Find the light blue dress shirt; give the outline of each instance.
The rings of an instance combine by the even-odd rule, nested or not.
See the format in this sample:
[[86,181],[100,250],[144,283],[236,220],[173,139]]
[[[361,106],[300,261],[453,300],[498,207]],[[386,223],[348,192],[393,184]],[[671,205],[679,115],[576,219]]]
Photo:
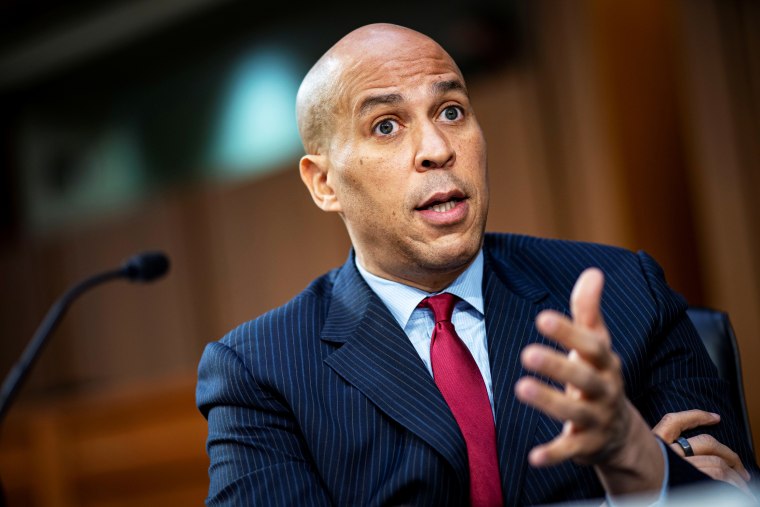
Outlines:
[[[483,262],[482,250],[471,265],[450,285],[444,291],[458,296],[460,300],[456,303],[452,317],[452,321],[457,333],[472,355],[482,375],[493,412],[493,396],[491,375],[486,337],[484,300],[482,292]],[[400,326],[405,332],[425,365],[432,376],[430,353],[431,336],[435,323],[432,310],[428,308],[418,308],[419,303],[425,298],[438,293],[431,293],[396,282],[381,278],[366,271],[357,260],[357,268],[364,279],[385,304]]]
[[[473,356],[484,380],[493,414],[494,409],[492,383],[485,326],[485,309],[482,289],[483,267],[483,254],[482,249],[472,264],[449,286],[443,292],[449,292],[459,297],[452,316],[452,322],[460,338]],[[425,308],[418,308],[419,303],[425,298],[439,293],[429,293],[413,287],[379,277],[367,271],[357,259],[356,265],[360,274],[370,287],[380,298],[408,337],[423,362],[432,376],[432,369],[430,357],[430,346],[432,333],[435,323],[432,310]],[[657,439],[665,461],[665,474],[658,501],[651,505],[662,505],[667,497],[668,471],[668,457],[663,443]],[[607,496],[608,505],[614,505],[613,499]]]

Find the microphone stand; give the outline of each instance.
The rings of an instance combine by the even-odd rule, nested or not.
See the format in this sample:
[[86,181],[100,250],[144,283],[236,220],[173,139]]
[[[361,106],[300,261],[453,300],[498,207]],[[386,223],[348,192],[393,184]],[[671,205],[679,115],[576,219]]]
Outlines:
[[5,415],[21,385],[40,353],[44,345],[61,320],[71,303],[84,292],[93,287],[107,281],[125,276],[124,267],[100,273],[88,278],[73,286],[59,298],[49,310],[20,357],[6,377],[0,390],[0,423],[2,423]]
[[[125,278],[132,281],[143,282],[150,282],[163,276],[169,270],[169,260],[162,252],[155,251],[140,253],[127,260],[120,268],[103,272],[90,277],[69,288],[53,305],[47,313],[20,357],[6,377],[0,389],[0,425],[20,387],[49,338],[60,322],[71,303],[83,293],[93,287],[114,279]],[[5,507],[6,503],[4,491],[0,482],[0,507]]]

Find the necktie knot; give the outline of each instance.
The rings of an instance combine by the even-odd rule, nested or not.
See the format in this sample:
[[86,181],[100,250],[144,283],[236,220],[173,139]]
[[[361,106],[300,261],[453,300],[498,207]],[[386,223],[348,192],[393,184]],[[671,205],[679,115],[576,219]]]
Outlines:
[[423,299],[419,306],[425,308],[430,308],[433,312],[436,324],[446,321],[451,321],[453,310],[459,298],[451,293],[443,293]]

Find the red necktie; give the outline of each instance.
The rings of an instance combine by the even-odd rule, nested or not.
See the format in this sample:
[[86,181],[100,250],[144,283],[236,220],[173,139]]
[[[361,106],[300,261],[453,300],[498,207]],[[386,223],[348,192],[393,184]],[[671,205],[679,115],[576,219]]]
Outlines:
[[429,308],[434,312],[435,324],[431,339],[431,360],[434,380],[451,410],[465,439],[468,455],[470,478],[470,498],[472,507],[490,507],[503,505],[500,477],[497,457],[494,421],[485,383],[476,363],[466,346],[457,334],[451,320],[453,310],[458,298],[449,292],[423,299],[419,306]]

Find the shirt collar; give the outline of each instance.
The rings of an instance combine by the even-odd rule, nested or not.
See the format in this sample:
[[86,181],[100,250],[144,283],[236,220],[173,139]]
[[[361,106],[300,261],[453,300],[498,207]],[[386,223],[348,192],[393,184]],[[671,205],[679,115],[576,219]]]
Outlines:
[[[379,277],[367,271],[356,259],[356,265],[360,274],[370,287],[380,298],[404,330],[413,312],[424,298],[438,293],[431,293],[406,285]],[[484,315],[484,303],[482,291],[483,267],[483,254],[482,249],[468,268],[455,279],[453,283],[440,292],[452,293],[468,303],[482,315]]]

